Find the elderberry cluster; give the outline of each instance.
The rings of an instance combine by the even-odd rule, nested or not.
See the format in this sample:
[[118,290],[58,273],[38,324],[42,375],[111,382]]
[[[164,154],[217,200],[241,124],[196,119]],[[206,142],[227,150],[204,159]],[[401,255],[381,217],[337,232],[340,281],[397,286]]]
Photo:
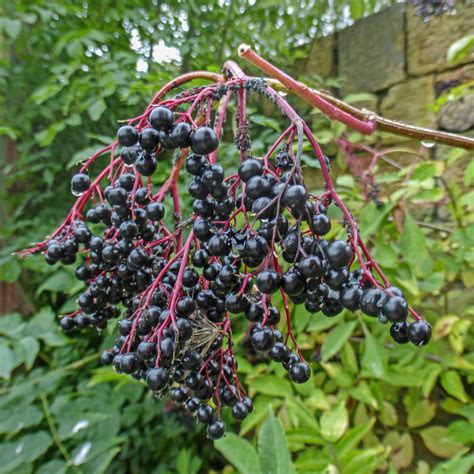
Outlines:
[[[252,410],[252,404],[238,378],[231,324],[233,315],[242,314],[249,323],[243,346],[281,364],[295,384],[306,382],[312,372],[305,362],[292,332],[288,302],[305,307],[310,313],[332,317],[346,310],[359,311],[391,325],[390,333],[395,342],[425,345],[431,337],[431,327],[423,319],[408,324],[409,307],[399,288],[378,284],[366,266],[359,269],[355,263],[358,242],[348,228],[348,240],[328,238],[333,225],[327,210],[334,203],[331,194],[311,195],[304,184],[298,155],[294,153],[291,139],[274,147],[274,153],[261,159],[252,156],[248,122],[239,123],[234,141],[243,158],[236,172],[226,173],[217,160],[218,134],[208,125],[197,127],[187,114],[181,114],[169,107],[160,105],[149,108],[139,124],[121,126],[117,133],[120,155],[110,166],[109,183],[103,187],[104,173],[93,182],[84,171],[73,176],[70,189],[78,198],[67,220],[46,243],[45,256],[47,263],[77,264],[76,277],[86,285],[77,300],[78,310],[61,318],[61,327],[72,335],[91,326],[101,330],[117,318],[118,334],[113,347],[102,354],[100,362],[114,366],[115,370],[144,381],[157,398],[166,394],[206,426],[209,438],[217,439],[224,435],[225,426],[221,418],[222,406],[229,406],[234,419],[243,420]],[[170,179],[155,193],[150,179],[145,186],[142,177],[149,177],[157,168],[160,155],[164,149],[190,149],[182,154],[189,183],[188,192],[193,199],[192,214],[176,223],[166,215],[163,200],[171,194],[176,211],[177,178]],[[262,79],[251,79],[241,82],[243,88],[275,97]],[[229,91],[239,91],[239,83],[216,85],[203,100],[220,97]],[[205,89],[195,88],[180,96],[180,100],[195,100]],[[283,301],[284,320],[274,295],[279,293]]]

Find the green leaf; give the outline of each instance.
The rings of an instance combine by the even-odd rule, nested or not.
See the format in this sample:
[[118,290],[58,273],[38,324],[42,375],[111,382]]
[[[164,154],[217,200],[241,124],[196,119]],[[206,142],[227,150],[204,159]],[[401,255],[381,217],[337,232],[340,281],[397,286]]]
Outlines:
[[55,315],[51,308],[44,307],[40,310],[29,322],[26,328],[27,335],[34,337],[40,337],[45,334],[56,328],[55,324]]
[[25,326],[23,319],[19,313],[11,313],[9,314],[5,314],[0,317],[0,334],[16,339],[21,333]]
[[36,296],[40,295],[43,291],[66,292],[68,291],[72,284],[72,278],[70,274],[64,271],[60,270],[53,274],[48,278],[40,285],[36,291]]
[[409,214],[406,214],[404,226],[400,239],[400,248],[403,256],[406,262],[419,262],[424,259],[427,255],[426,239],[420,228]]
[[448,63],[452,64],[456,63],[464,59],[469,53],[474,46],[474,35],[468,35],[459,39],[452,44],[449,48],[447,54]]
[[28,371],[31,369],[33,365],[40,348],[40,344],[39,344],[38,340],[30,336],[27,336],[18,341],[17,347]]
[[470,423],[463,420],[455,421],[448,426],[448,430],[447,437],[450,441],[457,443],[469,445],[474,443],[474,425]]
[[94,121],[98,121],[104,112],[107,108],[106,102],[101,98],[93,103],[92,105],[87,108],[90,118]]
[[431,421],[435,415],[436,409],[436,405],[428,400],[421,400],[412,406],[408,412],[407,424],[411,428],[419,427],[425,425]]
[[21,29],[22,25],[20,20],[8,18],[4,18],[0,21],[2,22],[3,29],[7,34],[10,38],[14,40],[17,39],[21,32]]
[[16,360],[13,351],[7,346],[5,342],[0,340],[0,377],[5,379],[9,379],[11,375],[11,371],[13,370],[16,365]]
[[39,457],[46,452],[49,447],[54,442],[48,433],[44,431],[40,431],[35,433],[26,435],[14,441],[15,442],[4,443],[0,445],[0,473],[5,473],[14,469],[22,464],[35,461]]
[[348,413],[344,402],[341,401],[334,407],[323,413],[320,419],[320,428],[322,437],[330,442],[335,442],[340,439],[348,428],[349,420]]
[[291,396],[293,393],[291,382],[289,380],[280,378],[276,376],[270,375],[266,375],[254,379],[249,382],[249,387],[259,393],[272,396],[279,397]]
[[356,20],[360,18],[364,15],[365,11],[365,2],[360,0],[350,0],[349,5],[352,19]]
[[39,424],[43,418],[43,413],[39,409],[32,405],[30,406],[24,407],[20,410],[16,410],[12,412],[3,410],[0,414],[1,421],[0,422],[0,433],[5,434],[9,433],[11,434],[16,432]]
[[357,447],[357,446],[362,440],[366,434],[370,432],[375,423],[375,418],[371,418],[366,422],[352,428],[338,441],[335,447],[338,456],[342,456],[348,453]]
[[471,185],[474,181],[474,161],[471,161],[466,168],[464,172],[463,181],[464,185],[467,187]]
[[4,262],[0,267],[0,281],[4,281],[10,283],[11,283],[17,280],[21,273],[22,268],[16,258],[11,258]]
[[258,474],[262,473],[259,458],[255,449],[248,441],[229,431],[226,436],[214,442],[214,447],[242,474]]
[[321,360],[324,362],[328,361],[331,358],[339,351],[346,342],[351,335],[357,323],[356,321],[351,321],[339,325],[335,328],[326,336],[321,348]]
[[284,432],[279,421],[275,417],[271,409],[269,415],[261,429],[258,438],[258,447],[261,469],[264,474],[284,474],[294,472],[290,454],[287,445]]
[[453,370],[448,370],[450,371],[443,372],[440,377],[441,385],[446,392],[450,395],[454,397],[464,403],[468,403],[468,396],[465,390],[459,373]]
[[364,326],[365,340],[365,346],[361,362],[363,373],[370,375],[376,378],[382,378],[386,373],[386,369],[385,350],[383,346]]
[[460,453],[452,459],[443,463],[437,465],[431,472],[431,474],[449,474],[453,473],[460,474],[472,474],[472,470],[471,470],[474,465],[474,454],[464,457]]
[[39,132],[34,135],[36,141],[41,147],[45,147],[51,144],[57,135],[66,128],[65,122],[55,122],[43,131]]
[[433,425],[420,431],[420,434],[426,447],[435,455],[442,458],[449,458],[465,450],[464,447],[457,443],[452,442],[447,438],[448,430],[446,427]]

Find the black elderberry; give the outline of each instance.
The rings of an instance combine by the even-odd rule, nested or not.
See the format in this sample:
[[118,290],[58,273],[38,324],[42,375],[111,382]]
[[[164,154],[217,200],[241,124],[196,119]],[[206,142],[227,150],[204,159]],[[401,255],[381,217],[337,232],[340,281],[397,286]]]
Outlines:
[[123,204],[127,201],[128,195],[126,190],[122,187],[118,186],[110,189],[106,194],[107,199],[112,205],[119,206]]
[[149,121],[152,127],[156,130],[161,130],[168,131],[172,127],[174,119],[172,111],[166,107],[162,106],[158,106],[152,110],[149,116]]
[[275,270],[271,269],[266,269],[259,273],[257,277],[256,283],[259,290],[263,293],[270,294],[276,292],[280,288],[281,282],[281,278],[279,274]]
[[360,302],[360,309],[366,314],[370,316],[378,316],[381,308],[381,304],[385,298],[384,292],[379,289],[372,288],[364,291],[361,297]]
[[226,235],[220,234],[222,235],[215,235],[210,238],[207,244],[207,249],[210,255],[215,256],[223,256],[229,253],[231,249],[231,243]]
[[114,354],[112,351],[103,351],[101,355],[100,360],[101,365],[111,365],[113,361],[115,355]]
[[181,403],[185,402],[188,398],[186,390],[181,387],[176,387],[170,390],[170,397],[174,402]]
[[287,361],[290,354],[290,351],[288,347],[282,342],[276,342],[275,344],[269,352],[269,356],[273,361],[281,363]]
[[146,378],[146,382],[149,388],[153,391],[159,391],[165,388],[169,381],[169,373],[165,368],[159,367],[157,368],[152,368],[147,371]]
[[264,309],[263,305],[254,303],[251,303],[246,307],[245,312],[245,316],[248,321],[253,322],[261,322],[264,316]]
[[71,190],[74,195],[80,195],[89,189],[90,185],[90,180],[88,176],[86,174],[82,173],[78,173],[72,177],[71,184]]
[[128,354],[123,354],[123,355],[120,361],[120,367],[123,373],[128,374],[130,374],[134,372],[138,369],[139,363],[138,359],[136,355],[132,353],[126,353]]
[[134,196],[135,201],[137,204],[144,205],[148,204],[149,200],[150,193],[149,189],[145,187],[142,187],[137,189]]
[[117,138],[120,144],[125,147],[129,147],[135,145],[138,141],[138,137],[139,139],[138,133],[135,128],[129,125],[124,126],[120,127],[117,133]]
[[199,268],[203,268],[207,266],[208,264],[209,255],[207,251],[203,249],[197,249],[192,256],[192,261],[193,265]]
[[191,147],[194,152],[200,155],[206,155],[214,151],[218,148],[219,142],[216,134],[212,128],[204,126],[196,129],[191,135]]
[[320,277],[324,275],[325,268],[323,263],[319,257],[315,255],[310,255],[302,259],[301,260],[298,267],[300,272],[303,277],[309,278]]
[[157,167],[157,161],[155,157],[151,156],[147,156],[143,155],[135,161],[135,167],[138,173],[139,173],[143,176],[149,177],[156,171]]
[[[168,135],[168,141],[165,147],[170,148],[187,148],[190,144],[190,139],[191,129],[190,125],[186,122],[180,122],[174,125],[173,125]],[[160,132],[160,138],[163,136]]]
[[293,211],[300,213],[303,212],[306,203],[308,199],[308,195],[304,186],[300,185],[292,185],[287,187],[284,193],[282,201],[284,206],[289,208]]
[[303,362],[298,362],[290,366],[289,375],[291,380],[296,383],[303,383],[309,380],[311,373],[309,366]]
[[248,410],[247,406],[242,402],[244,401],[239,401],[234,404],[234,405],[231,412],[233,417],[234,418],[238,420],[244,420],[248,415]]
[[209,439],[214,440],[216,440],[220,438],[224,435],[225,431],[225,426],[224,422],[220,420],[216,420],[208,425],[207,431],[207,435]]
[[261,176],[254,176],[249,179],[246,185],[245,190],[245,195],[252,199],[256,199],[262,196],[268,196],[270,192],[271,188],[269,181],[265,177]]
[[326,276],[326,282],[329,287],[333,290],[340,290],[348,279],[349,273],[346,268],[332,269],[332,267],[328,272]]
[[185,164],[185,169],[191,174],[195,176],[201,176],[204,170],[209,164],[208,160],[203,156],[195,154],[192,154],[187,157]]
[[158,146],[159,142],[159,135],[158,131],[153,128],[144,128],[139,134],[139,140],[140,146],[144,149],[149,151],[154,150]]
[[336,240],[329,244],[328,248],[326,250],[326,254],[328,259],[331,266],[335,268],[339,268],[347,266],[350,262],[353,254],[350,245],[345,242],[340,240]]
[[295,364],[299,363],[300,361],[299,356],[295,353],[290,353],[287,359],[283,362],[282,361],[282,365],[285,369],[286,370],[290,370],[291,367]]
[[399,321],[401,322],[396,322],[391,325],[390,330],[390,334],[393,340],[399,344],[404,344],[409,342],[408,334],[408,330],[409,324],[405,321]]
[[120,186],[124,188],[127,192],[131,192],[132,191],[136,181],[135,175],[130,173],[123,173],[119,178],[118,182]]
[[151,359],[155,354],[156,356],[156,345],[155,343],[142,341],[143,342],[140,342],[137,348],[137,355],[139,359],[146,360]]
[[290,296],[294,296],[302,293],[305,287],[305,280],[297,270],[293,269],[286,272],[282,275],[281,280],[281,285],[284,291]]
[[141,149],[138,145],[136,146],[126,147],[122,148],[120,155],[121,158],[124,163],[127,167],[129,167],[133,166],[138,159],[141,154]]
[[330,231],[331,227],[331,222],[327,215],[325,214],[319,213],[321,214],[316,214],[314,215],[312,220],[313,228],[315,233],[320,236],[325,235]]
[[275,338],[273,332],[270,328],[266,327],[256,327],[254,331],[252,332],[251,337],[251,341],[253,348],[257,351],[262,352],[266,352],[270,350],[275,343]]
[[362,290],[356,287],[348,286],[341,290],[341,296],[340,301],[343,307],[352,311],[358,310],[360,299],[362,294]]
[[406,301],[403,297],[397,296],[388,297],[384,304],[381,311],[381,315],[389,321],[393,322],[402,321],[406,319],[408,312],[408,305]]
[[193,413],[199,408],[200,404],[200,400],[196,397],[191,397],[193,398],[188,399],[186,403],[186,408],[189,412]]
[[197,418],[199,422],[207,424],[211,423],[214,419],[215,417],[215,413],[213,409],[210,405],[202,405],[197,409],[196,414],[196,418]]
[[63,331],[68,332],[75,328],[76,324],[74,318],[65,316],[66,317],[61,318],[60,322],[60,326]]
[[261,161],[251,158],[249,158],[242,162],[238,168],[238,172],[240,179],[244,182],[248,182],[252,177],[262,175],[263,173],[263,166]]
[[408,340],[414,344],[418,346],[422,346],[427,344],[431,338],[432,331],[430,325],[427,321],[423,320],[418,320],[410,324],[409,324],[407,332]]

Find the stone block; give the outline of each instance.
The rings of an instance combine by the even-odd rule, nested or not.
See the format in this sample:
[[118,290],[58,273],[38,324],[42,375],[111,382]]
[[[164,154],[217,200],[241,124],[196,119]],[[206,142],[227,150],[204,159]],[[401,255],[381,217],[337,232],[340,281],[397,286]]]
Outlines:
[[[474,27],[474,4],[457,1],[455,14],[445,14],[431,18],[427,23],[415,13],[410,1],[407,11],[407,39],[408,71],[410,75],[418,76],[437,71],[441,71],[450,67],[447,61],[447,52],[452,43],[464,36],[473,33]],[[460,64],[474,61],[474,55],[470,54]]]
[[302,68],[301,73],[303,76],[310,77],[317,75],[321,76],[323,78],[328,78],[336,75],[335,53],[336,51],[336,36],[334,34],[316,39],[312,42],[308,56],[305,61],[304,68]]
[[380,103],[380,114],[388,119],[397,120],[414,125],[434,128],[436,125],[436,119],[435,114],[430,108],[433,104],[435,100],[434,83],[434,77],[431,75],[418,78],[410,79],[403,83],[392,86]]
[[404,14],[405,8],[404,4],[399,4],[358,21],[353,25],[339,32],[338,37],[338,74],[341,79],[341,94],[345,95],[355,92],[367,91],[374,92],[386,89],[392,85],[401,82],[405,79],[405,45]]

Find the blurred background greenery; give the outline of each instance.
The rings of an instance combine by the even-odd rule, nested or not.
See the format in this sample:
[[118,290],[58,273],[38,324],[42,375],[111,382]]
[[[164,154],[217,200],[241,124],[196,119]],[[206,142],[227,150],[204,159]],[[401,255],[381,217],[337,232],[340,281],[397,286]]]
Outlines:
[[[312,361],[313,378],[302,386],[292,385],[278,366],[239,356],[240,370],[247,378],[249,392],[256,402],[253,414],[233,430],[242,436],[230,434],[214,446],[195,423],[168,400],[155,401],[140,382],[97,366],[98,352],[111,344],[110,331],[72,340],[59,333],[55,317],[74,305],[74,296],[80,289],[70,268],[46,265],[40,255],[21,261],[10,253],[42,239],[58,224],[73,201],[68,180],[76,165],[94,150],[113,139],[118,120],[137,115],[161,85],[179,73],[195,69],[219,71],[223,61],[234,56],[238,43],[247,42],[282,68],[292,71],[295,63],[306,60],[316,40],[396,2],[388,0],[184,1],[131,0],[124,2],[18,0],[2,2],[0,65],[1,99],[0,132],[1,155],[0,250],[1,309],[5,313],[0,318],[0,473],[166,473],[229,472],[368,473],[373,472],[470,473],[474,460],[469,448],[474,439],[472,388],[474,362],[472,331],[474,272],[474,167],[471,155],[461,150],[392,141],[390,155],[383,155],[372,176],[363,175],[370,157],[335,146],[342,139],[377,147],[387,138],[379,134],[369,140],[348,132],[294,101],[312,122],[333,163],[333,171],[340,192],[359,221],[362,232],[392,282],[404,290],[409,301],[434,325],[434,338],[427,348],[392,345],[387,329],[356,313],[327,318],[297,309],[292,317],[304,354]],[[253,143],[257,155],[283,126],[273,109],[252,101]],[[310,84],[338,90],[339,78],[320,78],[317,65],[301,74]],[[315,160],[305,155],[305,172],[309,188],[322,188]],[[469,87],[458,87],[439,98],[432,111],[465,95]],[[453,49],[457,59],[470,52],[469,38]],[[371,96],[359,94],[351,100],[368,101]]]

